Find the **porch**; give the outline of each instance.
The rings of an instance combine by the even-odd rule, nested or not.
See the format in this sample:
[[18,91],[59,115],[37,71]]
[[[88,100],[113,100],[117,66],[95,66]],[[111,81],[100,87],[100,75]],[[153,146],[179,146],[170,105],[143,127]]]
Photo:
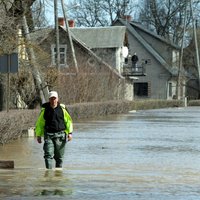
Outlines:
[[137,65],[133,67],[133,66],[128,65],[124,65],[123,68],[122,75],[125,76],[146,76],[146,69],[145,65]]

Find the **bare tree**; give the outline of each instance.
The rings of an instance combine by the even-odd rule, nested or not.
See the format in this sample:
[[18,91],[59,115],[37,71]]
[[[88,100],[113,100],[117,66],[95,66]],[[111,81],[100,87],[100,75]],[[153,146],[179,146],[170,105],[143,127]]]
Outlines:
[[120,16],[121,15],[130,15],[134,9],[134,5],[133,0],[79,0],[71,3],[72,4],[68,7],[71,7],[76,3],[80,4],[80,8],[78,8],[75,10],[69,10],[69,16],[74,19],[76,19],[77,26],[91,27],[108,26],[112,24],[116,18]]
[[[185,13],[185,9],[187,9],[186,24],[186,30],[190,29],[192,25],[191,23],[192,17],[191,19],[191,14],[189,6],[190,0],[163,0],[165,1],[157,0],[144,0],[142,6],[140,6],[140,12],[139,19],[147,28],[152,29],[159,35],[171,41],[176,44],[179,44],[183,36],[183,32]],[[193,3],[196,10],[199,6],[199,1],[198,0]]]
[[0,41],[0,55],[4,54],[8,54],[13,52],[17,47],[18,46],[17,37],[17,27],[15,23],[15,18],[11,17],[5,15],[4,17],[0,18],[0,36],[1,34]]
[[[31,66],[33,78],[34,80],[33,85],[35,84],[36,91],[38,91],[44,93],[44,83],[41,81],[42,79],[41,75],[39,71],[34,63],[36,63],[35,57],[33,55],[34,53],[32,48],[30,44],[30,38],[26,38],[29,36],[29,30],[33,30],[34,28],[33,18],[32,13],[32,5],[37,1],[35,0],[29,0],[25,1],[19,0],[13,0],[7,1],[1,0],[0,3],[0,8],[3,14],[3,16],[0,21],[0,31],[1,35],[0,42],[0,55],[5,54],[10,54],[17,50],[19,45],[18,34],[20,28],[25,31],[22,32],[28,43],[26,45],[29,53],[28,54],[29,60],[31,63],[30,67]],[[17,93],[21,95],[24,93],[22,91],[21,94],[17,88],[15,93],[19,92]],[[45,92],[44,96],[43,94],[43,99],[47,97],[47,92]],[[27,23],[23,23],[25,18]],[[26,98],[26,94],[21,98]]]
[[40,1],[37,0],[32,6],[31,8],[33,21],[33,26],[36,27],[44,27],[48,25],[48,21],[46,17],[45,10],[45,6],[46,2],[45,4],[44,0],[40,0]]

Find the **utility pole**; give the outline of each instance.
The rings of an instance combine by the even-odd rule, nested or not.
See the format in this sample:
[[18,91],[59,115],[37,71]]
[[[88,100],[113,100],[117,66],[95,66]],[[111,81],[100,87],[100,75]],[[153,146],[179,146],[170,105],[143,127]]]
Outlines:
[[58,70],[60,73],[60,50],[59,45],[60,47],[59,40],[59,32],[58,17],[58,0],[54,0],[54,8],[55,24],[55,29],[56,35],[55,33],[56,48],[56,54],[55,59]]
[[64,17],[67,30],[70,43],[72,53],[75,69],[78,74],[78,69],[77,62],[74,49],[73,43],[70,30],[69,27],[67,16],[63,0],[61,0],[62,8]]
[[200,91],[200,68],[199,55],[198,44],[197,39],[196,28],[196,24],[194,19],[193,8],[193,0],[191,0],[190,3],[191,11],[193,26],[193,32],[195,45],[196,55],[196,59],[197,67],[198,75],[199,89],[199,93]]
[[40,75],[38,64],[37,65],[35,54],[32,46],[31,45],[31,38],[29,32],[29,27],[28,29],[27,21],[25,16],[23,16],[23,20],[22,20],[25,36],[26,41],[28,46],[27,51],[31,65],[31,67],[33,75],[34,81],[35,79],[36,86],[40,93],[40,97],[42,101],[42,103],[44,103],[48,101],[48,88],[46,84],[45,86],[44,80],[42,78],[41,73]]
[[185,7],[184,20],[183,35],[181,43],[181,47],[179,59],[179,66],[177,80],[176,91],[176,95],[177,99],[180,99],[180,95],[181,83],[181,70],[182,66],[183,54],[184,45],[185,37],[186,24],[187,14],[187,1],[185,1]]

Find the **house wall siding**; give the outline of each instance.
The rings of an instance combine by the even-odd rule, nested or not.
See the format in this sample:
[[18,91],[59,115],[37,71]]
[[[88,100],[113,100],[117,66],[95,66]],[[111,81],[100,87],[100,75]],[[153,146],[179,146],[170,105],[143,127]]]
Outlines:
[[138,40],[129,33],[128,32],[129,42],[129,66],[131,66],[131,56],[136,52],[139,58],[138,65],[142,65],[145,60],[147,60],[150,62],[147,64],[145,64],[146,72],[146,76],[140,76],[139,75],[138,80],[134,80],[134,82],[145,82],[149,83],[150,87],[149,90],[150,90],[148,98],[157,99],[167,99],[167,95],[168,87],[167,89],[168,81],[171,77],[170,73],[147,51],[141,44]]
[[171,46],[164,42],[143,31],[142,31],[139,29],[135,28],[137,32],[141,35],[146,42],[150,45],[158,52],[159,52],[160,56],[161,56],[166,60],[168,64],[172,64],[172,50],[173,50]]
[[114,48],[98,48],[96,49],[92,49],[93,52],[98,56],[107,63],[114,68],[116,68],[117,63],[116,56],[116,49]]

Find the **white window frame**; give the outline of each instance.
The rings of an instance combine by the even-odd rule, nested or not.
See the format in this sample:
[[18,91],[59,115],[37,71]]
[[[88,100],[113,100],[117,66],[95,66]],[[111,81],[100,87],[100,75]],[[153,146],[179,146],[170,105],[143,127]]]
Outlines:
[[[60,50],[62,48],[65,50],[62,52],[60,51],[60,59],[63,55],[64,57],[64,63],[60,63],[60,66],[64,67],[67,66],[67,45],[59,45]],[[51,52],[52,64],[55,65],[56,65],[56,61],[55,57],[56,53],[55,48],[56,50],[56,45],[54,44],[52,45],[51,46]]]
[[178,66],[179,66],[179,51],[175,50],[173,50],[172,53],[172,61],[173,65]]

